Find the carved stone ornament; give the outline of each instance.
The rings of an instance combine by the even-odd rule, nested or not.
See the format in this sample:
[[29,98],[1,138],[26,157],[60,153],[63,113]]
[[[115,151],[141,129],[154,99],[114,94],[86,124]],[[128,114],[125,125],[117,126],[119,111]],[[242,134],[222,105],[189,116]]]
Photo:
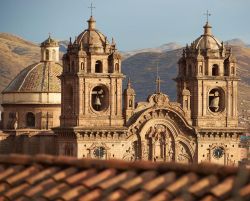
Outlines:
[[168,105],[169,103],[169,98],[166,94],[160,93],[156,94],[153,94],[153,95],[149,97],[149,102],[155,104],[153,105],[161,106]]

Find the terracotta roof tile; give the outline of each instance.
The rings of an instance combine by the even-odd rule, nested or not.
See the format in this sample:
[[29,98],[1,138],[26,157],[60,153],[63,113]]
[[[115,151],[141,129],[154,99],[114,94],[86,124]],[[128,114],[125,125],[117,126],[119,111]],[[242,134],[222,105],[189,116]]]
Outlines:
[[200,197],[202,196],[209,191],[211,187],[215,186],[219,181],[217,177],[215,175],[211,175],[207,177],[205,177],[205,178],[198,181],[189,187],[188,190],[189,193],[195,195],[196,197]]
[[144,190],[150,193],[155,193],[155,192],[163,189],[170,184],[176,179],[176,174],[173,172],[168,172],[168,173],[161,175],[151,181],[146,183],[142,188]]
[[231,191],[232,193],[233,184],[235,177],[229,177],[219,184],[215,186],[211,189],[211,193],[217,197],[222,199],[226,198],[228,194],[230,194]]
[[117,172],[117,170],[113,169],[109,169],[105,170],[98,174],[93,177],[91,177],[88,179],[82,182],[82,184],[88,188],[93,188],[98,184],[103,181],[104,181],[109,178],[113,177]]
[[239,192],[240,197],[246,199],[246,200],[250,200],[250,184],[248,184],[248,185],[242,188]]
[[12,154],[10,155],[0,155],[0,200],[32,201],[30,200],[42,201],[53,200],[62,201],[90,200],[107,201],[134,201],[138,200],[163,201],[169,200],[174,201],[193,201],[197,200],[210,201],[216,201],[220,200],[233,201],[241,199],[241,201],[250,200],[250,170],[233,167],[223,166],[212,164],[189,165],[173,163],[154,163],[142,161],[132,163],[118,160],[105,161],[101,160],[81,159],[70,157],[41,155],[33,156]]
[[67,191],[62,193],[62,194],[59,199],[66,201],[69,201],[74,199],[82,195],[83,194],[88,192],[88,189],[86,187],[82,186],[78,185],[80,186],[73,187],[75,188],[70,189]]

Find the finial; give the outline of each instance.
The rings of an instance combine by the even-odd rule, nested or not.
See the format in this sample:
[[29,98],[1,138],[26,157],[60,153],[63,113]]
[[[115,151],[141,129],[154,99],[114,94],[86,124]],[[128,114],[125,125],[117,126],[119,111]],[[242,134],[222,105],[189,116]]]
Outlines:
[[70,36],[70,40],[69,44],[72,45],[72,41]]
[[131,88],[131,81],[129,76],[128,79],[127,88]]
[[115,45],[116,44],[113,36],[112,38],[112,44]]
[[91,12],[91,18],[93,15],[93,9],[95,9],[95,8],[92,3],[91,1],[91,6],[87,8],[90,8]]
[[160,82],[161,82],[158,70],[158,61],[157,63],[157,71],[156,84],[156,93],[161,93],[160,86]]
[[210,15],[211,17],[211,12],[210,14],[208,10],[207,9],[206,13],[203,14],[206,15],[206,22],[208,25],[208,20]]

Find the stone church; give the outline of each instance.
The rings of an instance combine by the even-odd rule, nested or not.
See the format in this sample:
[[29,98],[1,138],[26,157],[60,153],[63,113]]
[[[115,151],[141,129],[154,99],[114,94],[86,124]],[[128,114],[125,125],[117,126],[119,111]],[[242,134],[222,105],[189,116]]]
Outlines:
[[[54,149],[52,154],[66,155],[86,158],[136,160],[165,161],[171,161],[187,163],[196,163],[204,161],[230,165],[237,165],[240,160],[240,135],[244,134],[244,129],[238,127],[238,118],[237,103],[239,78],[236,73],[237,64],[231,50],[212,35],[211,27],[208,22],[204,25],[204,33],[184,49],[181,57],[178,62],[178,74],[175,80],[177,84],[177,102],[170,101],[168,95],[161,92],[159,75],[157,79],[157,91],[149,96],[147,101],[135,103],[136,94],[128,78],[126,89],[122,90],[122,85],[126,77],[122,72],[121,55],[118,51],[114,39],[110,43],[105,35],[97,29],[95,20],[92,15],[88,21],[88,28],[81,33],[74,41],[70,41],[67,51],[63,57],[62,72],[58,75],[59,70],[53,66],[54,78],[60,78],[60,85],[54,80],[55,88],[60,86],[61,96],[61,104],[60,125],[56,121],[60,119],[57,110],[59,96],[50,95],[50,93],[57,93],[58,89],[41,91],[46,94],[43,100],[47,102],[43,106],[47,109],[36,111],[36,106],[28,105],[34,109],[33,113],[38,119],[33,118],[33,130],[42,121],[38,114],[48,122],[50,115],[52,123],[36,128],[36,133],[30,135],[30,125],[25,124],[26,133],[19,133],[19,136],[27,136],[21,141],[34,147],[30,141],[26,143],[27,139],[36,138],[38,147],[45,136],[50,138],[48,150]],[[9,104],[3,103],[4,111],[4,131],[5,141],[10,135],[14,141],[20,128],[12,118],[12,125],[7,129],[9,118],[22,117],[20,121],[24,121],[25,117],[22,113],[30,112],[31,108],[16,109],[17,99],[10,93],[14,103]],[[14,87],[20,78],[16,78],[3,93],[5,98],[7,92]],[[57,66],[57,60],[49,61],[45,59],[45,66],[49,64]],[[48,153],[46,148],[39,148],[37,153]],[[47,116],[48,105],[53,108],[51,114]],[[42,57],[47,55],[46,50],[44,55],[42,44]],[[19,152],[30,152],[19,148]],[[0,152],[4,146],[0,145]],[[37,97],[37,102],[42,101]],[[17,111],[12,115],[12,110]],[[48,47],[53,46],[50,42]],[[26,101],[30,98],[24,97]],[[27,113],[26,118],[30,118]]]

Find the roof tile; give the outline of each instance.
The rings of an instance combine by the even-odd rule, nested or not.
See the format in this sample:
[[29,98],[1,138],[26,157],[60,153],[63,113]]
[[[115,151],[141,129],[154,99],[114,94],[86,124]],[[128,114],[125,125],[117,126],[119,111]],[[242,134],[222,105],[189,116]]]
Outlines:
[[117,172],[115,169],[107,169],[94,176],[95,177],[91,177],[81,183],[85,185],[85,186],[89,188],[93,188],[98,184],[103,181],[104,181],[109,178],[113,177]]
[[16,185],[23,182],[24,179],[33,174],[35,174],[39,172],[42,168],[42,167],[38,165],[35,165],[31,166],[14,175],[7,178],[6,181],[8,184],[12,185]]
[[154,193],[162,189],[170,184],[175,180],[176,176],[177,175],[173,172],[168,172],[168,173],[161,175],[151,181],[150,181],[143,186],[142,188],[148,192],[153,193]]
[[194,173],[190,172],[192,173],[189,173],[185,175],[178,179],[166,188],[166,190],[172,194],[177,194],[183,190],[183,188],[185,188],[189,185],[197,181],[198,180],[198,176]]
[[233,177],[230,177],[226,179],[221,183],[213,187],[210,192],[217,197],[221,199],[223,199],[227,197],[232,190],[233,186],[233,184],[235,177],[231,176]]
[[16,154],[7,156],[0,155],[0,200],[9,200],[26,201],[30,200],[43,201],[51,200],[64,201],[86,200],[109,201],[128,200],[132,201],[141,200],[161,201],[159,200],[184,201],[193,201],[197,200],[210,201],[224,200],[231,201],[239,200],[244,201],[250,200],[250,170],[233,167],[228,167],[211,164],[188,165],[173,163],[154,163],[143,161],[130,163],[128,162],[116,160],[109,161],[85,159],[79,159],[71,157],[60,157],[44,155],[32,156],[20,156]]
[[217,184],[219,182],[218,178],[214,175],[209,175],[211,176],[205,177],[205,178],[198,181],[188,188],[188,192],[195,195],[195,196],[200,197],[210,190],[210,188]]
[[69,201],[74,199],[82,195],[83,194],[88,192],[88,189],[83,186],[79,186],[81,185],[77,186],[68,190],[69,191],[63,192],[64,193],[60,196],[60,200],[61,199],[65,201]]

